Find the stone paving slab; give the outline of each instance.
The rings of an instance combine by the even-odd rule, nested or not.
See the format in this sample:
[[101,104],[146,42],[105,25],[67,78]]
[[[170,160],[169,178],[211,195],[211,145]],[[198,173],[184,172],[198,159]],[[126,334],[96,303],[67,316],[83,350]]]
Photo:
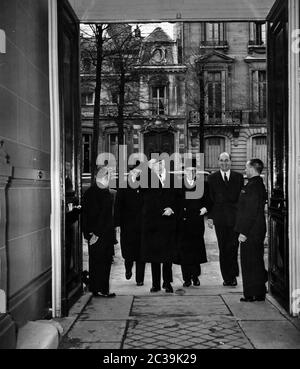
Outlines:
[[196,287],[192,286],[188,288],[181,287],[174,289],[174,293],[177,294],[188,296],[215,296],[219,295],[220,296],[224,294],[237,294],[240,298],[242,291],[242,289],[232,287],[232,288],[228,287],[212,286],[204,286]]
[[121,319],[122,320],[126,320],[129,316],[133,300],[133,296],[118,296],[114,298],[92,298],[92,299],[80,317],[80,320],[115,320]]
[[300,333],[298,329],[289,322],[285,320],[286,321],[241,321],[240,325],[256,349],[300,349]]
[[96,343],[113,342],[118,343],[122,341],[123,336],[126,325],[126,321],[88,321],[82,321],[78,320],[74,326],[68,334],[65,340],[72,340],[77,342],[78,344],[83,343]]
[[285,320],[284,316],[268,301],[263,302],[243,303],[239,301],[243,294],[228,294],[226,295],[222,295],[222,297],[232,313],[236,319],[241,320],[248,320],[246,321],[252,320],[256,321],[261,320],[267,320],[272,321]]
[[203,319],[196,317],[194,318],[173,318],[138,320],[130,321],[128,327],[125,340],[122,348],[127,349],[253,349],[252,345],[244,334],[235,320],[223,318],[215,319]]
[[181,316],[218,315],[230,315],[230,312],[220,296],[188,296],[166,295],[165,293],[164,297],[160,296],[140,297],[135,297],[131,313],[131,316],[146,316],[150,317],[157,316]]

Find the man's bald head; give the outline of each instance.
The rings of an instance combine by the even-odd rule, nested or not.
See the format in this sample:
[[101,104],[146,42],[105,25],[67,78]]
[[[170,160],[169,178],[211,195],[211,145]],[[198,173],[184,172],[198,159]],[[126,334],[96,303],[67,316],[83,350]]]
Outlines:
[[219,166],[222,171],[227,172],[231,167],[231,155],[229,153],[225,152],[224,152],[219,155]]
[[228,158],[231,162],[231,155],[229,153],[225,152],[221,153],[219,156],[219,160],[222,158],[220,157],[224,158]]

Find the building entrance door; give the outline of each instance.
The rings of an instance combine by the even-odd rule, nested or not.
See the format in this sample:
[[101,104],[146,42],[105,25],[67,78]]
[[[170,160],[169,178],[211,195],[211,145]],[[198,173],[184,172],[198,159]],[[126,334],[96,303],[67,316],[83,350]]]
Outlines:
[[169,131],[158,132],[152,131],[153,132],[148,132],[144,134],[144,154],[147,156],[148,160],[151,159],[151,155],[152,153],[156,153],[160,154],[163,153],[167,153],[171,156],[174,152],[174,133]]
[[269,48],[268,60],[269,118],[269,155],[270,161],[269,172],[269,208],[270,232],[269,236],[270,250],[269,266],[270,288],[273,294],[278,297],[284,306],[288,309],[289,295],[289,255],[288,232],[288,93],[288,1],[280,1],[275,9],[269,16],[269,28],[268,32],[269,38],[268,42]]
[[61,176],[64,180],[61,185],[62,191],[62,277],[62,314],[67,315],[69,309],[78,298],[82,291],[81,277],[82,267],[82,248],[80,222],[80,208],[79,203],[81,186],[80,181],[81,176],[80,143],[81,133],[80,114],[79,83],[79,21],[71,9],[67,1],[63,0],[58,2],[59,40],[59,73],[61,132],[61,153],[62,159]]

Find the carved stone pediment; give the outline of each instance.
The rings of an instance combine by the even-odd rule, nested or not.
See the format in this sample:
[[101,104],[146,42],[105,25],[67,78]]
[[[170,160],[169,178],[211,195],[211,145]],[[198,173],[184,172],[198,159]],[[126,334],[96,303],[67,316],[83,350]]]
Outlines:
[[142,130],[143,133],[148,132],[158,132],[171,131],[173,132],[177,131],[175,127],[174,126],[174,121],[167,118],[156,117],[152,119],[149,119],[151,120],[145,122],[145,125]]
[[235,59],[229,56],[214,50],[212,51],[207,53],[196,59],[195,62],[197,64],[217,63],[232,63],[236,60]]

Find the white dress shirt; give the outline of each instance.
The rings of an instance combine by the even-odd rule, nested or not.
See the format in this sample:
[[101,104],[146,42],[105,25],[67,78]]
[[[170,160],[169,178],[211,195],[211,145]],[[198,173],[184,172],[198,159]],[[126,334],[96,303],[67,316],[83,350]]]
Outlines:
[[188,178],[186,178],[188,183],[191,187],[194,186],[195,182],[195,181],[193,178],[192,180],[187,177]]
[[163,169],[162,173],[158,175],[160,181],[163,187],[164,187],[164,183],[166,178],[166,169]]
[[225,173],[228,179],[229,182],[230,179],[230,172],[232,171],[229,170],[225,172],[221,170],[220,171],[223,179],[225,182]]

